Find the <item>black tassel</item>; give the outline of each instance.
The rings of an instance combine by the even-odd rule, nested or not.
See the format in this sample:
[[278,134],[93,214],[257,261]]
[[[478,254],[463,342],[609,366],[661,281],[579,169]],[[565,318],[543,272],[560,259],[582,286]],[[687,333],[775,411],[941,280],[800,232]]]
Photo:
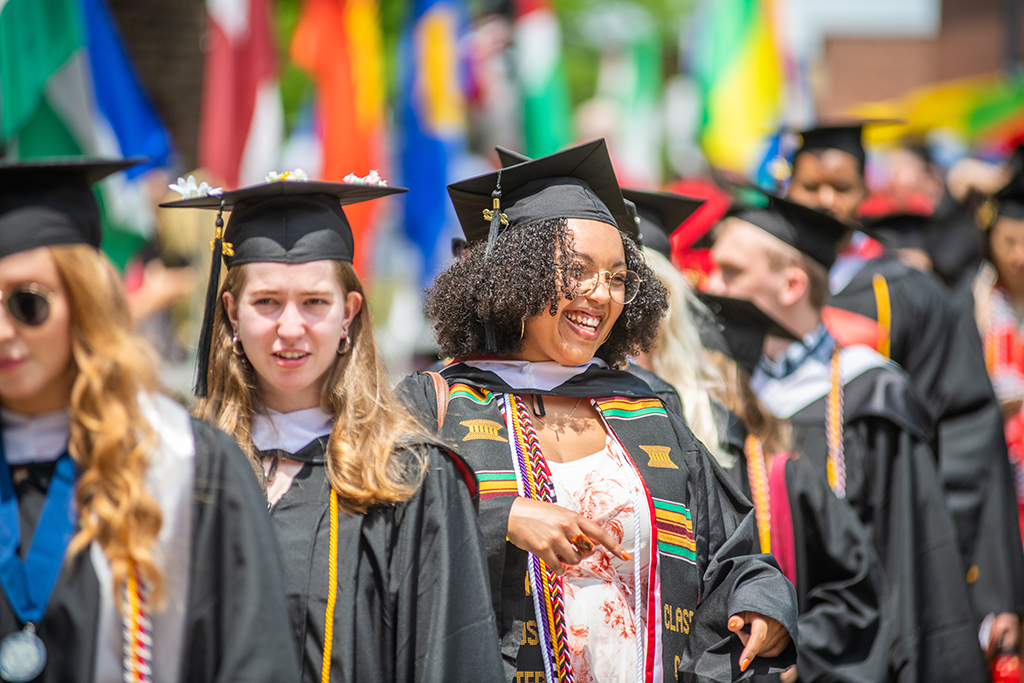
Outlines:
[[206,398],[208,388],[208,377],[213,331],[213,325],[218,297],[223,245],[223,231],[224,223],[223,218],[224,202],[223,199],[216,220],[216,229],[215,238],[211,244],[213,250],[209,280],[206,294],[203,320],[197,353],[197,373],[195,385],[195,395],[199,398]]
[[[501,188],[501,168],[498,168],[496,188],[492,193],[492,206],[487,244],[485,255],[485,261],[490,258],[500,233],[501,219],[501,205],[500,200],[502,195]],[[484,321],[486,350],[490,353],[495,353],[497,349],[496,336],[493,320],[488,319]]]

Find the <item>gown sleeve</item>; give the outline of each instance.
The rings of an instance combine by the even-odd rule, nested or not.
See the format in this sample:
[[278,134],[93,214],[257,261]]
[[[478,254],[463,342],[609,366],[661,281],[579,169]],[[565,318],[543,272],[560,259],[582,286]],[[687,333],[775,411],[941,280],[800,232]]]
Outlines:
[[[684,456],[691,475],[690,500],[694,509],[703,511],[704,515],[695,515],[694,534],[697,546],[697,561],[700,577],[699,600],[687,642],[687,649],[679,666],[679,681],[732,681],[755,674],[779,673],[796,663],[797,605],[794,588],[781,572],[775,559],[770,555],[761,553],[754,510],[734,483],[679,419],[670,415],[680,444],[690,444]],[[780,656],[773,658],[756,657],[745,672],[740,673],[738,661],[743,648],[742,642],[727,626],[730,616],[744,611],[751,611],[771,618],[780,623],[790,635],[791,642]]]
[[426,477],[418,493],[396,513],[397,547],[392,556],[389,586],[396,604],[396,681],[440,681],[453,682],[499,681],[503,679],[498,633],[492,608],[485,552],[475,510],[466,488],[450,459],[438,449],[431,447],[428,452]]
[[798,669],[801,681],[838,681],[870,683],[885,680],[890,639],[888,621],[883,619],[882,604],[883,588],[880,564],[868,534],[850,505],[835,496],[819,473],[805,459],[792,458],[785,463],[786,491],[772,491],[772,496],[788,495],[792,517],[797,575],[797,594],[800,614],[799,618]]
[[193,683],[298,681],[299,667],[286,604],[279,555],[266,504],[247,459],[230,437],[197,420],[192,421],[196,444],[196,466],[193,505],[193,552],[181,680]]

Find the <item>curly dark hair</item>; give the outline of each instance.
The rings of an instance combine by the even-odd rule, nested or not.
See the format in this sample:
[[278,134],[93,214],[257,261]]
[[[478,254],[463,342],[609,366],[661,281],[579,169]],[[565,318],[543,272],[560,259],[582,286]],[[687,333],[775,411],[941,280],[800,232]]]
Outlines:
[[[556,316],[559,298],[573,299],[576,281],[582,273],[566,219],[548,219],[505,231],[496,242],[493,253],[485,265],[486,241],[471,244],[453,264],[439,274],[427,292],[426,314],[434,327],[442,357],[461,359],[486,354],[484,319],[490,318],[494,324],[498,355],[505,356],[521,351],[522,322],[545,311]],[[649,351],[657,338],[662,319],[668,308],[668,292],[648,266],[632,239],[620,231],[627,267],[641,276],[642,284],[637,297],[625,307],[607,339],[595,354],[612,366],[622,366],[627,355]]]

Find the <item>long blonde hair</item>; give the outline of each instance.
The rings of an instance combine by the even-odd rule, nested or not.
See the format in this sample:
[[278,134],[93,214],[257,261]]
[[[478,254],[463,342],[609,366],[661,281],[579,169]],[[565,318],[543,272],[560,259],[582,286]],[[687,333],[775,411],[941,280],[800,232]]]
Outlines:
[[670,306],[661,328],[658,340],[651,354],[651,361],[654,372],[673,386],[680,395],[687,424],[696,436],[723,465],[731,464],[720,446],[719,433],[710,402],[709,391],[721,385],[721,379],[707,360],[691,310],[701,305],[694,296],[684,275],[659,253],[651,250],[645,250],[647,263],[668,290]]
[[[325,456],[328,476],[341,502],[349,511],[364,512],[373,504],[401,502],[408,499],[418,487],[425,469],[425,461],[418,451],[408,451],[412,460],[395,458],[396,447],[405,439],[429,438],[426,433],[393,396],[377,352],[369,309],[364,296],[364,303],[349,329],[350,349],[337,357],[325,373],[320,390],[320,406],[335,419]],[[229,269],[220,292],[214,323],[207,396],[199,400],[193,410],[195,415],[214,424],[236,438],[262,482],[264,476],[261,462],[252,439],[253,415],[263,408],[259,397],[256,372],[245,357],[234,353],[231,340],[233,333],[223,302],[223,292],[230,292],[236,301],[241,300],[247,266],[243,264]],[[352,264],[335,260],[336,273],[344,292],[364,292]]]
[[79,512],[79,529],[69,545],[69,558],[98,541],[110,563],[116,599],[123,610],[120,590],[132,570],[152,588],[154,601],[160,600],[163,577],[151,553],[163,520],[160,506],[145,490],[144,482],[155,434],[139,405],[139,394],[156,391],[157,383],[152,368],[156,367],[156,357],[151,348],[134,334],[122,285],[110,262],[90,245],[64,245],[49,247],[69,300],[72,358],[75,373],[70,400],[71,432],[68,451],[82,470],[75,496]]
[[709,349],[708,356],[718,369],[724,381],[719,391],[714,392],[724,405],[739,417],[750,434],[758,438],[765,453],[773,455],[792,451],[792,429],[788,420],[774,416],[761,401],[750,386],[750,375],[745,368],[741,368],[735,361],[719,351]]

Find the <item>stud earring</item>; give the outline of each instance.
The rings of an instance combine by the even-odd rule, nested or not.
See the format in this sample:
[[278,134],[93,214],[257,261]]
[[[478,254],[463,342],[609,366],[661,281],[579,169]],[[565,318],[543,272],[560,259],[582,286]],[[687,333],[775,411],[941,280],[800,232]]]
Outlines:
[[239,339],[238,330],[235,330],[231,340],[232,350],[235,356],[240,357],[244,357],[244,350],[241,344]]

